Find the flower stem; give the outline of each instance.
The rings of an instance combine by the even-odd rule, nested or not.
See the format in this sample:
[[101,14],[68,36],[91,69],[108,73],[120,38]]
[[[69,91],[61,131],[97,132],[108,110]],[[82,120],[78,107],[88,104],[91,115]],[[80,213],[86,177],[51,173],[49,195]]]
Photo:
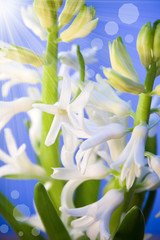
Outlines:
[[150,113],[150,109],[152,97],[149,93],[152,91],[153,86],[156,74],[156,64],[154,61],[151,65],[150,69],[148,70],[144,85],[147,91],[147,93],[146,94],[142,93],[139,98],[139,100],[136,113],[135,121],[134,125],[136,126],[142,123],[148,123]]
[[[58,37],[57,18],[57,13],[55,12],[54,22],[54,26],[53,26],[51,31],[48,34],[48,38],[46,54],[46,64],[44,67],[43,71],[42,90],[42,102],[46,104],[53,104],[57,101],[58,97],[58,83],[57,68],[58,56],[57,58],[58,52],[58,45],[57,41],[56,41]],[[59,159],[59,139],[57,138],[54,144],[48,147],[45,144],[45,140],[51,126],[53,119],[53,115],[43,112],[42,115],[42,122],[41,145],[41,154],[40,156],[41,164],[44,168],[46,171],[48,176],[50,176],[53,172],[52,168],[54,167],[58,167],[60,166]],[[55,180],[50,188],[49,193],[52,199],[52,200],[57,207],[57,209],[59,208],[60,204],[60,196],[63,184],[62,181],[59,181]]]
[[[42,102],[46,104],[53,104],[57,101],[58,93],[58,87],[57,66],[57,58],[58,44],[53,41],[57,39],[58,36],[57,25],[55,22],[55,26],[54,26],[52,31],[48,33],[48,39],[46,55],[46,59],[47,65],[45,65],[43,70],[42,95]],[[51,167],[55,167],[59,166],[58,145],[58,138],[54,144],[48,147],[44,144],[45,140],[50,128],[51,124],[53,120],[53,115],[43,112],[42,115],[42,126],[41,147],[41,163],[42,165],[45,169],[48,175],[51,175],[52,171]]]

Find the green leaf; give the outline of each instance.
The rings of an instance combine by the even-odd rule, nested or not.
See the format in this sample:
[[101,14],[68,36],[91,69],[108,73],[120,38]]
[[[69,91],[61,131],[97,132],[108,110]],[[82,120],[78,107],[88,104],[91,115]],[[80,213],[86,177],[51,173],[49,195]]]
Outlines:
[[[13,215],[13,211],[15,208],[9,200],[1,193],[0,194],[0,213],[9,224],[16,233],[18,236],[19,234],[19,232],[23,232],[23,236],[19,236],[20,239],[25,240],[44,240],[44,239],[41,235],[35,236],[32,233],[33,229],[36,229],[32,226],[30,226],[30,225],[23,222],[17,221]],[[23,218],[23,216],[17,209],[16,212],[16,216],[18,213],[18,216]]]
[[143,240],[144,235],[145,225],[144,217],[140,209],[136,206],[135,206],[129,210],[123,220],[119,226],[119,227],[114,237],[113,236],[113,240]]
[[98,180],[88,180],[81,184],[77,189],[75,196],[75,206],[77,207],[81,207],[92,203],[96,201],[97,201],[99,191],[100,181]]
[[80,79],[83,83],[85,80],[85,62],[83,57],[80,51],[80,48],[78,44],[77,47],[77,54],[80,67]]
[[34,192],[35,202],[37,209],[42,221],[47,233],[50,240],[71,240],[71,239],[68,233],[59,216],[55,208],[52,203],[50,198],[43,184],[39,183],[38,183],[35,188],[35,194]]

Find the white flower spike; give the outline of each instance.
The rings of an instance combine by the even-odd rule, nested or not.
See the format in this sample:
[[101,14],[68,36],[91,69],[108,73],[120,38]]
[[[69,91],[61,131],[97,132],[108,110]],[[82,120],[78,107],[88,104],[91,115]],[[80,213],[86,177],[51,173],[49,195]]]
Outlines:
[[31,29],[33,33],[35,33],[39,38],[40,36],[41,40],[47,40],[48,34],[47,30],[41,26],[40,22],[36,14],[32,5],[29,5],[26,10],[23,6],[21,9],[21,15],[25,25],[30,29]]
[[28,97],[23,97],[16,100],[7,102],[1,101],[0,102],[0,110],[1,108],[0,115],[0,130],[4,127],[13,116],[21,112],[25,112],[29,111],[32,107],[32,103],[33,103],[32,99]]
[[125,181],[123,180],[126,179],[126,186],[128,190],[131,188],[134,182],[135,178],[140,176],[141,172],[141,168],[145,165],[146,162],[145,157],[145,146],[148,130],[147,126],[143,125],[138,125],[133,130],[131,138],[117,160],[117,161],[110,165],[114,168],[119,167],[123,164],[122,170],[121,173],[121,181]]
[[117,190],[113,189],[108,192],[98,201],[94,203],[81,208],[73,209],[67,209],[62,206],[61,211],[63,211],[72,216],[77,217],[81,217],[71,222],[72,227],[76,228],[80,228],[86,230],[87,227],[87,231],[86,233],[90,240],[95,240],[100,232],[100,238],[104,240],[108,240],[109,239],[111,235],[110,234],[109,225],[110,219],[113,213],[122,203],[124,199],[124,195]]
[[18,148],[17,148],[15,139],[14,139],[10,129],[6,128],[8,129],[5,129],[5,137],[7,146],[9,153],[9,155],[8,155],[0,149],[0,160],[7,164],[0,167],[0,177],[6,176],[9,175],[15,175],[19,174],[27,177],[30,176],[33,178],[33,176],[38,176],[42,177],[47,175],[46,174],[43,168],[39,166],[32,163],[27,156],[25,152],[26,146],[27,145],[23,144]]
[[78,116],[76,113],[82,113],[84,108],[88,101],[88,99],[90,95],[93,88],[93,86],[92,82],[89,82],[78,97],[72,102],[70,104],[71,96],[71,82],[68,75],[67,77],[67,74],[63,81],[62,86],[60,97],[58,103],[57,101],[54,105],[44,104],[33,104],[33,107],[39,108],[41,110],[50,114],[56,115],[55,116],[48,134],[44,143],[48,146],[52,145],[55,141],[59,132],[60,128],[66,123],[70,125],[73,130],[74,130],[72,126],[79,128],[80,121],[79,117],[80,117],[81,119],[82,115]]
[[[17,85],[15,84],[26,83],[32,84],[34,85],[40,82],[41,79],[40,72],[37,70],[26,67],[23,65],[19,63],[12,62],[12,63],[1,64],[0,67],[0,81],[2,81],[8,79],[9,79],[8,81],[3,83],[2,88],[2,96],[5,97],[7,96],[12,86]],[[8,70],[9,68],[9,72]]]

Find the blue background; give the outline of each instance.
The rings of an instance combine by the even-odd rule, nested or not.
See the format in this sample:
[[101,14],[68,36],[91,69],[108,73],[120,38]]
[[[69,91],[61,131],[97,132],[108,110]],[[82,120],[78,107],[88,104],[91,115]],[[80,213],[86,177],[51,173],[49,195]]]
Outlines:
[[[86,4],[95,6],[96,10],[96,16],[99,17],[99,22],[97,28],[87,37],[81,40],[79,39],[72,42],[80,45],[81,49],[97,45],[99,49],[97,53],[98,62],[88,66],[88,72],[93,80],[96,73],[102,73],[102,66],[110,67],[108,47],[108,42],[114,40],[117,36],[121,36],[130,54],[141,81],[144,82],[145,76],[145,69],[140,63],[139,57],[136,48],[136,40],[139,30],[145,23],[149,21],[152,23],[160,17],[160,1],[116,1],[86,0]],[[18,45],[27,47],[42,55],[46,44],[38,39],[23,23],[20,14],[20,7],[32,3],[32,0],[7,0],[5,1],[10,7],[10,12],[8,6],[8,15],[4,17],[2,13],[3,10],[0,10],[0,40],[11,42]],[[32,203],[34,186],[36,181],[15,181],[3,179],[0,179],[0,191],[4,193],[13,203],[15,206],[19,204],[24,204],[29,207],[31,215],[34,211],[33,202]],[[29,142],[26,129],[21,119],[26,114],[21,114],[14,117],[7,125],[13,129],[13,133],[17,135],[17,142],[18,146],[27,141],[27,153],[30,158],[34,160],[34,153]],[[156,219],[155,216],[160,210],[159,204],[160,196],[160,191],[158,191],[153,209],[149,220],[146,227],[146,233],[160,234],[160,218]],[[17,87],[13,87],[7,99],[3,99],[0,92],[0,100],[11,100],[17,96],[24,96],[26,93],[24,86],[20,85]],[[137,105],[138,97],[125,94],[122,97],[127,100],[132,99],[132,105],[135,111]],[[7,234],[11,232],[10,226],[6,233],[1,232],[1,226],[7,223],[2,219],[0,219],[0,239],[4,239]],[[3,130],[0,133],[0,148],[6,149],[5,142],[3,136]],[[60,43],[60,50],[70,50],[71,44]],[[13,198],[13,191],[15,190],[19,192],[19,197]],[[158,152],[160,155],[160,144],[158,138]],[[158,77],[154,84],[157,85],[160,78]],[[0,81],[0,89],[2,83]],[[127,5],[129,4],[135,4],[133,5]]]

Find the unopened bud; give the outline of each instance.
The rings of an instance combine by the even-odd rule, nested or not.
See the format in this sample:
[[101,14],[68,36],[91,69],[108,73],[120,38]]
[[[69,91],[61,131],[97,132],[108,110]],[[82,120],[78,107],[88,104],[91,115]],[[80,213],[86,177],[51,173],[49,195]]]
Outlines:
[[11,48],[5,48],[0,50],[2,54],[2,56],[9,59],[13,61],[19,62],[23,64],[28,64],[33,66],[38,67],[42,66],[44,64],[43,62],[43,58],[41,56],[26,48],[20,47],[15,46],[10,44]]
[[159,177],[160,179],[160,156],[152,154],[152,153],[147,152],[146,155],[148,157],[149,165],[152,169]]
[[156,95],[160,96],[160,85],[157,85],[155,89],[151,92],[151,95]]
[[63,2],[63,0],[54,0],[55,7],[56,11],[62,6]]
[[53,27],[54,21],[54,17],[56,9],[55,8],[55,4],[54,0],[35,0],[34,3],[34,9],[40,21],[42,27],[43,27],[48,30]]
[[71,21],[73,18],[78,12],[84,4],[85,2],[85,0],[66,0],[66,2],[62,12],[61,13],[59,17],[59,23],[60,27],[64,26],[71,22]]
[[153,35],[151,25],[151,23],[149,22],[142,27],[138,35],[137,40],[137,50],[139,54],[142,65],[143,65],[147,68],[148,68],[152,61],[152,55],[153,39]]
[[154,35],[153,48],[153,55],[155,60],[160,60],[160,22],[156,27]]
[[143,92],[145,92],[144,86],[141,84],[134,81],[130,79],[125,77],[118,73],[114,70],[110,68],[104,68],[103,71],[106,77],[109,79],[108,82],[111,86],[118,90],[122,92],[127,92],[133,94],[139,94]]
[[88,7],[85,5],[84,5],[79,13],[75,19],[72,23],[69,28],[68,28],[64,31],[61,33],[60,38],[63,42],[69,42],[77,38],[81,38],[87,36],[96,26],[98,21],[98,17],[97,19],[94,19],[95,15],[95,9],[92,7]]
[[124,44],[121,38],[122,37],[116,37],[118,38],[114,40],[112,46],[110,42],[109,44],[109,48],[111,64],[113,69],[124,76],[131,79],[136,82],[139,82],[139,78],[138,75],[135,70],[133,66],[133,65],[132,61]]

